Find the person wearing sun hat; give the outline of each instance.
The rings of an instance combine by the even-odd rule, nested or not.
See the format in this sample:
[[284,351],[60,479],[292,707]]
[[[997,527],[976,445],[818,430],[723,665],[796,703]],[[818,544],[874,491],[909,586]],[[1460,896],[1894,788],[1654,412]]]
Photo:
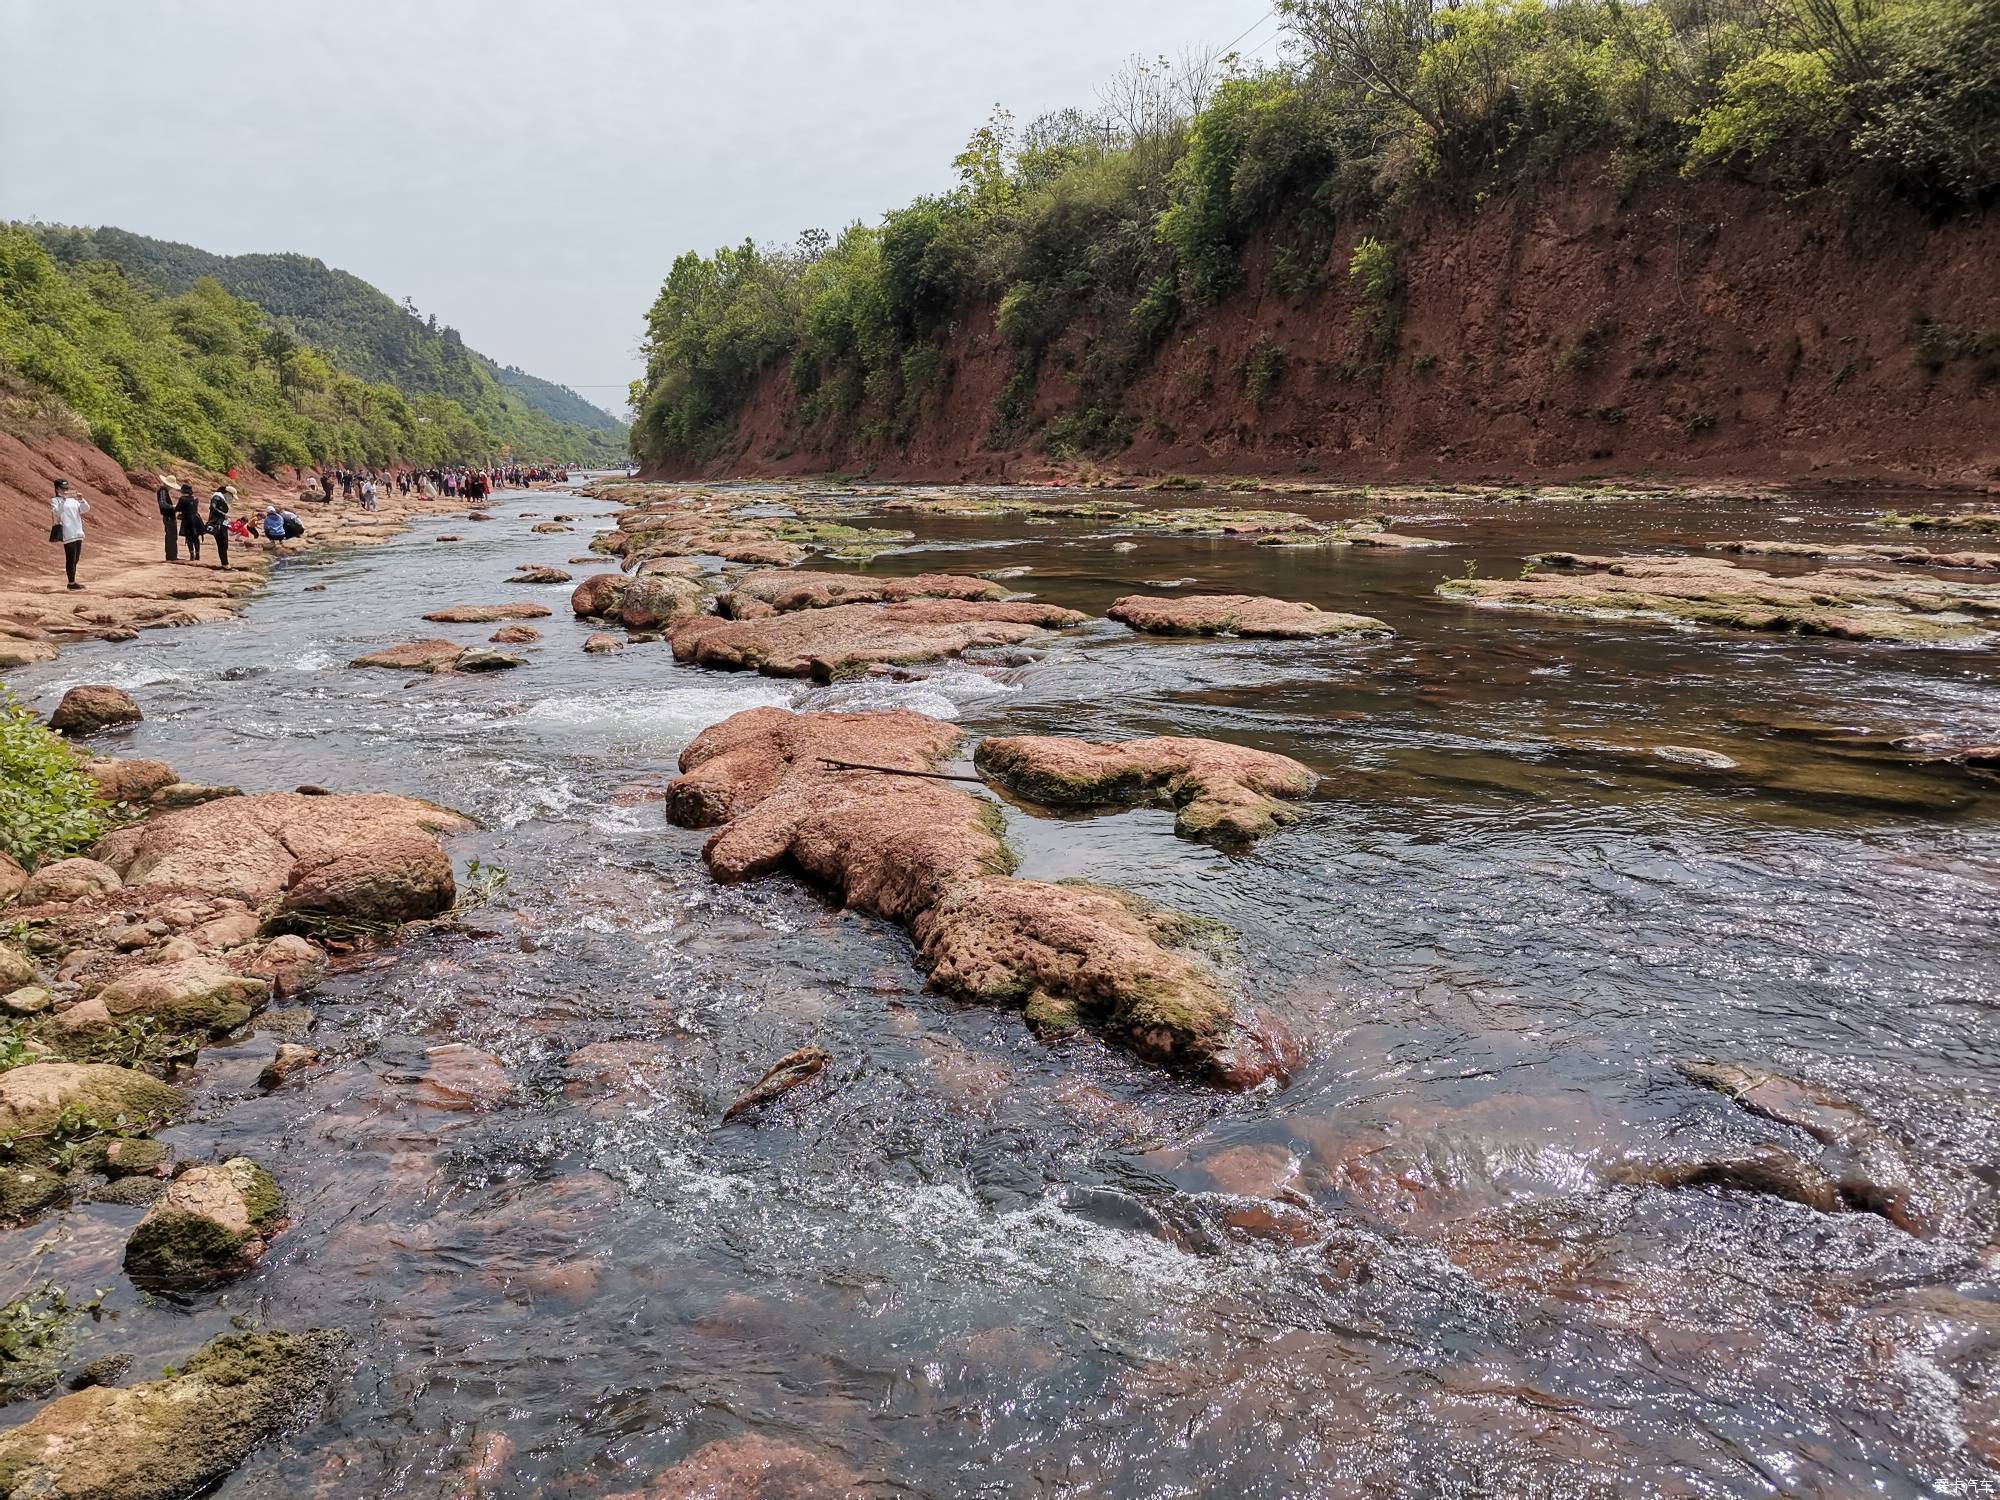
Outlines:
[[162,521],[165,561],[178,562],[178,515],[176,493],[179,483],[177,477],[161,472],[157,477],[156,501]]
[[66,478],[57,477],[53,482],[51,540],[63,546],[68,589],[74,591],[84,587],[77,580],[77,568],[82,554],[85,531],[82,517],[90,511],[89,502],[73,492]]

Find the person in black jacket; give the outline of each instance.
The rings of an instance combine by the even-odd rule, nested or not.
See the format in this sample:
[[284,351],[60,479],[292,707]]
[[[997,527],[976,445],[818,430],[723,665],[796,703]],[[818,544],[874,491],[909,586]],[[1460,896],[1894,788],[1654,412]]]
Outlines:
[[156,490],[156,499],[163,528],[164,551],[165,561],[178,562],[178,515],[175,494],[176,481],[173,476],[163,473],[157,476],[160,484]]
[[234,487],[226,485],[217,489],[212,495],[209,502],[207,525],[209,534],[214,541],[220,569],[226,571],[230,569],[228,558],[229,530],[228,526],[231,509],[231,502],[235,495]]
[[201,539],[205,526],[200,504],[196,496],[191,482],[183,481],[180,487],[177,504],[180,534],[186,544],[191,562],[200,562]]

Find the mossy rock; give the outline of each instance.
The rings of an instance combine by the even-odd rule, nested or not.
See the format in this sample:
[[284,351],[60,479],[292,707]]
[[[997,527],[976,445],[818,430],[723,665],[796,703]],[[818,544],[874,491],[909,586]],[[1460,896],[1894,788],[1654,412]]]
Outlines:
[[68,1192],[66,1179],[45,1167],[27,1163],[0,1166],[0,1224],[15,1224],[27,1222],[49,1207],[65,1198]]
[[177,1374],[130,1387],[97,1386],[55,1399],[24,1424],[0,1435],[0,1495],[19,1500],[173,1500],[204,1491],[236,1467],[265,1440],[316,1415],[338,1373],[346,1339],[330,1330],[295,1334],[272,1332],[228,1335],[209,1344]]
[[124,1257],[125,1270],[137,1285],[165,1287],[199,1286],[247,1271],[261,1255],[266,1241],[281,1225],[284,1198],[272,1176],[254,1162],[240,1156],[218,1165],[192,1168],[174,1181],[131,1235]]
[[16,1159],[32,1161],[46,1156],[65,1140],[112,1131],[143,1133],[172,1118],[186,1102],[180,1091],[138,1070],[99,1063],[39,1062],[0,1073],[0,1148],[11,1152]]

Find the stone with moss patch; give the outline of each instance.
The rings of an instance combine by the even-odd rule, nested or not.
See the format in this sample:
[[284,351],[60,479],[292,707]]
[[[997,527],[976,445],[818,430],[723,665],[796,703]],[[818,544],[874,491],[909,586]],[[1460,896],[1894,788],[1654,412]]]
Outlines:
[[66,1139],[115,1132],[143,1133],[173,1117],[185,1101],[179,1090],[135,1069],[100,1063],[36,1062],[0,1074],[0,1146],[20,1160],[39,1160]]
[[338,1372],[345,1339],[330,1330],[297,1334],[273,1332],[228,1335],[211,1342],[175,1375],[129,1387],[96,1386],[52,1401],[26,1423],[0,1436],[0,1492],[15,1500],[171,1500],[201,1492],[235,1468],[263,1441],[316,1415]]
[[197,1286],[242,1273],[261,1259],[267,1240],[282,1227],[283,1195],[269,1173],[248,1158],[236,1157],[218,1165],[194,1167],[177,1177],[133,1232],[123,1257],[126,1270],[136,1284],[166,1287]]

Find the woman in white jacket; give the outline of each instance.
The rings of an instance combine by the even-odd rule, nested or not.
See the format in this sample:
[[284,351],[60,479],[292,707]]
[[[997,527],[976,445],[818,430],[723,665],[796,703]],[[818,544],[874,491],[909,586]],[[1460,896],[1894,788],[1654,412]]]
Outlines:
[[52,513],[51,540],[59,540],[63,546],[68,589],[77,591],[83,587],[75,578],[82,551],[85,532],[82,518],[91,510],[88,501],[72,493],[66,479],[58,478],[54,482],[54,494],[51,501]]

